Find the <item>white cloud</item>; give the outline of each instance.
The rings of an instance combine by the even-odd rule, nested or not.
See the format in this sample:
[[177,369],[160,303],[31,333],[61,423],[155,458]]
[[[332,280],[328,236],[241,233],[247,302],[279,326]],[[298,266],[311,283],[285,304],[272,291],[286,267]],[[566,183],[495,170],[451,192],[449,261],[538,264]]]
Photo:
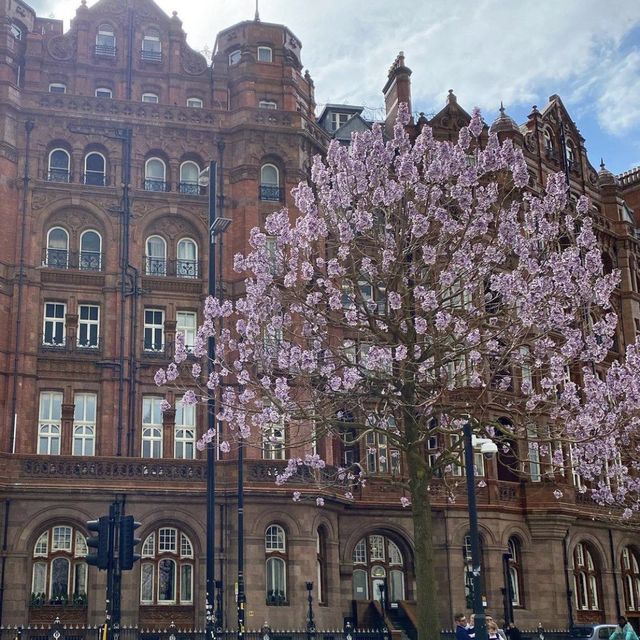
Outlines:
[[[623,41],[640,23],[637,3],[626,0],[539,0],[535,3],[498,0],[428,0],[398,9],[385,0],[327,0],[323,3],[310,3],[299,0],[261,0],[261,20],[286,24],[302,41],[303,62],[315,80],[317,102],[348,102],[381,109],[383,102],[381,91],[388,69],[399,51],[404,50],[407,64],[412,70],[413,109],[432,113],[442,108],[448,88],[454,88],[461,104],[468,109],[476,105],[492,115],[502,99],[506,105],[544,105],[550,93],[559,93],[572,113],[597,115],[602,127],[613,133],[629,132],[640,119],[640,49]],[[158,0],[158,4],[169,14],[177,8],[192,47],[213,46],[216,32],[236,22],[254,18],[254,0],[239,0],[214,3]],[[40,0],[32,5],[45,16],[52,12],[67,20],[75,13],[75,0]]]

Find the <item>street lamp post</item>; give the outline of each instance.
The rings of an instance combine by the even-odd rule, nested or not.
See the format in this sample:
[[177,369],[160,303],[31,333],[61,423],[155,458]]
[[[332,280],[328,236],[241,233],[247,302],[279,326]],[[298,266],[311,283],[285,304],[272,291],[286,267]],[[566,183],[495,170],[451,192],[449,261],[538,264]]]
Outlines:
[[314,634],[316,630],[313,611],[312,604],[313,598],[312,594],[313,586],[313,582],[307,581],[305,584],[308,595],[308,600],[307,627],[307,633],[309,638]]
[[[210,390],[207,403],[208,428],[211,439],[207,447],[206,530],[206,632],[207,640],[215,640],[221,630],[222,622],[222,610],[217,611],[216,602],[215,558],[215,506],[216,466],[216,402],[215,391]],[[208,256],[208,294],[216,297],[216,244],[218,237],[229,227],[230,219],[217,216],[216,188],[217,184],[217,166],[215,161],[210,161],[208,169],[208,178],[205,171],[200,177],[200,184],[208,184],[209,189],[208,206],[209,235]],[[207,352],[209,373],[213,371],[215,352],[215,336],[208,338]]]
[[[472,563],[473,607],[475,636],[476,640],[488,640],[486,624],[486,618],[483,603],[483,586],[478,527],[478,518],[475,488],[474,452],[472,430],[470,421],[465,421],[463,431],[465,463],[467,487],[470,534]],[[495,452],[495,444],[491,443],[493,447],[485,452]]]

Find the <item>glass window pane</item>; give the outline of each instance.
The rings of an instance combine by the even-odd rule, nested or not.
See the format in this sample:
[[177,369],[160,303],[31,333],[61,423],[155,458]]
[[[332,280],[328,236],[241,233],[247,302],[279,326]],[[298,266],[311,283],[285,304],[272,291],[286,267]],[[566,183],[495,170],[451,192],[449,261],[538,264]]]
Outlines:
[[353,598],[356,600],[369,600],[368,589],[368,579],[367,572],[361,569],[356,569],[353,573],[353,577],[352,581],[353,587]]
[[47,567],[46,563],[42,562],[38,562],[33,564],[32,583],[32,593],[39,594],[46,593],[46,581]]
[[141,602],[145,603],[149,603],[153,601],[154,566],[149,563],[144,563],[141,568]]
[[163,559],[158,564],[158,570],[159,574],[158,579],[158,602],[175,602],[175,571],[176,567],[174,561],[169,559]]
[[188,564],[183,564],[181,567],[181,580],[180,595],[181,603],[187,603],[192,602],[193,598],[192,587],[192,566]]
[[69,559],[58,557],[53,560],[51,564],[51,597],[55,598],[69,595]]

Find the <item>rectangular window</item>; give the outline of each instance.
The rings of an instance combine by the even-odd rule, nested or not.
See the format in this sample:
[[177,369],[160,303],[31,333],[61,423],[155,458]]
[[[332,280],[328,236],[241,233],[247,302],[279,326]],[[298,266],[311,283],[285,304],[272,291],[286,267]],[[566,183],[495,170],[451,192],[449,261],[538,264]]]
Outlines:
[[141,603],[145,604],[149,604],[153,602],[154,565],[152,564],[146,563],[141,565],[141,591],[140,595]]
[[535,428],[530,427],[527,429],[528,443],[529,476],[533,482],[541,482],[541,469],[540,458],[539,443],[537,439],[537,434]]
[[273,424],[263,429],[263,459],[274,460],[285,460],[285,434],[284,423],[280,424]]
[[180,568],[181,579],[180,582],[180,598],[181,604],[191,603],[193,600],[193,584],[192,578],[193,576],[192,565],[188,564],[182,564]]
[[143,396],[142,435],[142,457],[147,458],[162,458],[162,415],[161,408],[162,398],[155,396]]
[[522,383],[527,385],[531,389],[533,381],[532,379],[531,362],[531,355],[530,350],[528,346],[520,346],[520,354],[522,359],[521,366],[521,373]]
[[112,98],[112,90],[108,88],[97,88],[95,92],[95,97],[104,98]]
[[270,47],[262,46],[257,47],[258,59],[259,62],[272,62],[272,50]]
[[366,434],[365,442],[367,449],[366,455],[367,469],[369,473],[374,473],[385,474],[389,473],[388,443],[386,434],[374,432],[370,432]]
[[263,109],[267,109],[276,110],[277,108],[277,103],[273,101],[262,100],[260,101],[259,102],[259,108]]
[[351,116],[350,114],[333,112],[331,115],[331,130],[335,131],[344,125],[349,120]]
[[152,103],[156,104],[159,103],[159,99],[158,95],[151,93],[144,93],[142,96],[142,102],[148,103]]
[[84,305],[79,305],[79,309],[78,342],[78,346],[89,348],[97,348],[99,343],[99,315],[100,307],[97,305]]
[[51,83],[49,86],[49,92],[54,93],[66,93],[66,85],[65,85],[61,83]]
[[62,393],[58,392],[45,391],[40,393],[39,406],[38,445],[38,453],[44,455],[58,455],[60,451],[61,407],[63,398]]
[[187,107],[194,108],[203,108],[203,100],[199,98],[188,98],[187,101]]
[[159,553],[168,552],[177,553],[177,533],[176,529],[166,527],[159,530]]
[[192,351],[195,341],[197,326],[197,315],[195,312],[183,311],[178,311],[176,317],[176,333],[183,333],[185,346],[188,351]]
[[175,430],[175,458],[184,459],[195,459],[196,410],[195,405],[185,405],[180,401],[176,403]]
[[66,304],[62,303],[49,302],[45,302],[44,309],[43,338],[43,344],[48,345],[60,346],[64,345],[66,335],[65,326]]
[[164,311],[159,309],[144,309],[144,351],[160,351],[164,350]]
[[97,398],[96,394],[90,393],[79,393],[74,395],[74,414],[73,437],[73,455],[84,456],[93,456],[95,453],[96,413]]

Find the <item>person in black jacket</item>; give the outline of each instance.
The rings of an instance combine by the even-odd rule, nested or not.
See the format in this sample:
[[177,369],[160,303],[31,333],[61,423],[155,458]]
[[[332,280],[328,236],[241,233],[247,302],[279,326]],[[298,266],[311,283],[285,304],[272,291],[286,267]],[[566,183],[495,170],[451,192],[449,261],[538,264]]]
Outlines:
[[507,628],[506,633],[509,640],[522,640],[522,636],[520,631],[516,626],[515,622],[510,622]]
[[457,613],[454,618],[455,622],[455,632],[456,640],[471,640],[467,629],[467,620],[465,614],[461,613]]

